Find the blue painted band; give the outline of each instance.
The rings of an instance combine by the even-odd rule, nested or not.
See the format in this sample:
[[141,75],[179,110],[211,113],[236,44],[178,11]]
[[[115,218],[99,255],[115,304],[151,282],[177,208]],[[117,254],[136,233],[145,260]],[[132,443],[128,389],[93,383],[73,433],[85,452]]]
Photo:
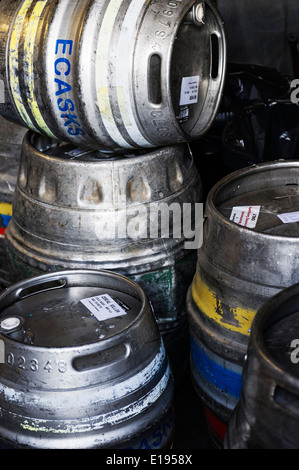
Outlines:
[[240,397],[242,385],[242,374],[229,369],[229,362],[225,361],[226,368],[214,361],[204,353],[202,349],[199,348],[195,341],[191,335],[191,354],[194,365],[198,371],[205,379],[211,383],[223,393],[230,395],[236,398]]

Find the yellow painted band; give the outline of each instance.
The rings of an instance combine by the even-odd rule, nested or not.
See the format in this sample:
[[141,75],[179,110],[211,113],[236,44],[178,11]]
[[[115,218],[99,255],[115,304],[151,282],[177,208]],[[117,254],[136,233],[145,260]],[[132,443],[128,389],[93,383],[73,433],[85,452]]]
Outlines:
[[23,25],[26,19],[26,16],[31,5],[33,0],[25,0],[18,13],[15,20],[11,35],[9,47],[9,68],[10,86],[14,101],[20,115],[23,120],[32,130],[37,131],[30,118],[23,104],[23,103],[20,91],[18,67],[19,42]]
[[34,0],[25,0],[18,13],[15,20],[10,40],[9,51],[9,66],[10,86],[14,101],[20,115],[29,128],[37,132],[38,131],[27,112],[22,99],[19,80],[19,44],[24,24],[26,28],[26,34],[24,40],[24,57],[25,69],[27,76],[25,75],[26,87],[28,91],[28,104],[37,123],[40,129],[44,130],[51,137],[56,138],[48,128],[41,114],[35,97],[34,86],[34,72],[33,59],[36,34],[40,17],[47,3],[47,0],[42,0],[37,2],[30,18],[27,23],[27,18],[28,11]]
[[12,216],[12,204],[6,203],[0,203],[0,214],[5,215],[7,215]]
[[26,84],[28,88],[29,94],[27,98],[28,100],[28,104],[37,123],[39,127],[51,137],[55,138],[55,137],[48,127],[43,118],[41,114],[35,97],[34,84],[34,65],[33,61],[35,44],[35,40],[39,22],[43,11],[47,3],[47,0],[43,0],[37,2],[35,7],[30,18],[26,31],[26,35],[24,41],[24,47],[25,61],[27,65],[27,79]]
[[252,310],[238,307],[229,306],[225,306],[226,309],[229,309],[229,313],[233,320],[232,324],[227,322],[224,313],[224,307],[222,300],[218,298],[214,292],[202,281],[196,272],[192,285],[192,296],[196,305],[204,315],[217,322],[220,326],[229,330],[237,332],[247,336],[249,336],[252,322],[256,312]]

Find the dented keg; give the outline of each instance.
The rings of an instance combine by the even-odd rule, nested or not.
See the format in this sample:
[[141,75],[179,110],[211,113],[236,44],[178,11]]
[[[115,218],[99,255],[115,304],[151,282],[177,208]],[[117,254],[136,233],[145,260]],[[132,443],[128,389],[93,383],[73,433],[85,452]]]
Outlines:
[[216,114],[221,97],[225,72],[226,46],[222,20],[212,1],[176,0],[113,0],[109,2],[101,0],[60,0],[55,2],[31,0],[2,0],[0,6],[0,113],[6,118],[31,129],[61,141],[70,141],[81,147],[112,150],[155,147],[198,139],[210,126]]
[[299,261],[298,257],[299,243],[299,164],[295,161],[278,161],[250,167],[233,173],[220,181],[211,189],[206,204],[202,246],[198,251],[197,272],[188,292],[187,305],[191,335],[191,364],[192,376],[196,389],[204,404],[211,432],[216,443],[222,445],[228,422],[240,396],[242,384],[242,373],[252,322],[256,312],[268,298],[299,280]]
[[[128,276],[140,284],[152,303],[160,329],[170,346],[174,338],[182,337],[185,351],[188,331],[185,307],[185,297],[196,268],[196,251],[200,228],[194,230],[194,225],[201,223],[200,210],[202,206],[202,185],[187,144],[165,147],[150,152],[140,151],[121,157],[101,160],[99,151],[83,151],[70,144],[52,145],[52,141],[29,131],[24,139],[18,180],[13,205],[13,216],[6,231],[6,241],[11,280],[15,282],[43,272],[65,269],[108,269]],[[174,352],[179,356],[178,344],[175,339]],[[188,218],[194,233],[188,233]]]
[[239,401],[230,420],[224,443],[225,448],[232,449],[298,449],[299,404],[299,384],[298,349],[299,341],[298,337],[299,315],[298,303],[299,297],[299,285],[296,284],[280,292],[265,303],[257,313],[253,321],[246,362],[244,367],[242,393]]
[[5,448],[73,449],[110,448],[170,448],[172,440],[174,427],[172,412],[173,383],[165,349],[149,303],[142,289],[132,281],[122,276],[106,271],[73,270],[46,274],[23,281],[8,288],[0,295],[0,336],[1,340],[0,387],[1,422],[0,427],[0,445]]

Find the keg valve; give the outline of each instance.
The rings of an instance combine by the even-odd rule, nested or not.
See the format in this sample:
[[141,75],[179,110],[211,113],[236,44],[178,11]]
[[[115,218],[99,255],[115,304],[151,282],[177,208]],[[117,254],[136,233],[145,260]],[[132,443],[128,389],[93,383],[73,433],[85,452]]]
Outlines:
[[201,26],[205,24],[205,6],[204,2],[199,2],[201,3],[196,3],[188,13],[184,19],[186,22],[190,22],[196,25],[197,26]]
[[24,338],[24,328],[23,330],[24,319],[20,317],[15,316],[11,316],[9,317],[3,318],[0,323],[0,333],[6,334],[5,335],[17,340],[23,340]]

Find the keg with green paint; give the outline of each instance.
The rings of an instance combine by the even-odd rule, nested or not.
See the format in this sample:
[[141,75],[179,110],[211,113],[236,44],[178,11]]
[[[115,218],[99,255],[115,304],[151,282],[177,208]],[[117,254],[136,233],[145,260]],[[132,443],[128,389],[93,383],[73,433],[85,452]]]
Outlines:
[[229,419],[239,399],[242,386],[242,373],[253,319],[257,311],[268,298],[299,280],[299,260],[298,256],[299,242],[299,165],[297,161],[286,161],[282,160],[253,166],[234,172],[217,183],[209,193],[206,204],[202,246],[198,251],[197,272],[187,294],[187,306],[191,337],[191,370],[194,386],[204,405],[211,433],[216,445],[222,445]]
[[197,139],[210,127],[217,112],[223,87],[226,63],[226,45],[223,21],[212,0],[112,0],[108,2],[103,0],[2,0],[0,6],[0,114],[30,129],[61,141],[69,141],[80,147],[116,151],[124,149],[153,148]]
[[[202,184],[187,144],[180,144],[149,151],[140,151],[120,157],[102,158],[99,151],[85,151],[70,144],[57,143],[29,130],[24,140],[17,184],[13,204],[13,215],[6,232],[6,241],[11,280],[15,282],[43,272],[65,269],[108,269],[129,276],[144,288],[153,306],[160,329],[166,342],[177,356],[176,365],[188,353],[188,328],[185,306],[185,296],[196,269],[196,249],[200,241],[202,218]],[[182,351],[177,347],[181,338]]]

